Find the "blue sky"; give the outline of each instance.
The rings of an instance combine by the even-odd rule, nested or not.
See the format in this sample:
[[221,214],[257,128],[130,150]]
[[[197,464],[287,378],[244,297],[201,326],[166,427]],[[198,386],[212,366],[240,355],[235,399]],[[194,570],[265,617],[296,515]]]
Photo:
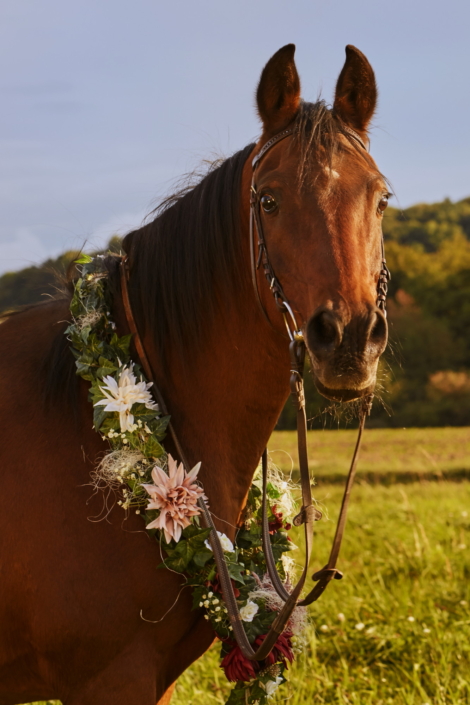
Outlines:
[[227,155],[256,138],[259,128],[254,107],[254,92],[263,65],[278,48],[291,41],[297,45],[296,59],[305,99],[315,100],[319,92],[329,101],[344,60],[344,45],[353,43],[369,57],[379,82],[380,100],[372,135],[372,154],[393,185],[400,206],[450,197],[453,201],[470,195],[470,139],[469,135],[470,81],[469,1],[397,0],[388,4],[367,0],[191,0],[79,0],[3,0],[0,7],[0,90],[3,108],[0,115],[0,272],[22,268],[73,247],[102,245],[115,232],[123,233],[138,225],[178,176],[215,154]]

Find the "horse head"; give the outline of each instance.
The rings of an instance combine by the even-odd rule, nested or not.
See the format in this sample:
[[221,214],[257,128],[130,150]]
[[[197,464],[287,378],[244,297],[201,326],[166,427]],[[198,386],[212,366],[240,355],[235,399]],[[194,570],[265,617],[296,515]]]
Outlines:
[[[263,277],[263,269],[269,280],[273,273],[301,329],[309,351],[316,387],[326,398],[347,401],[370,394],[374,390],[378,361],[387,344],[387,324],[384,310],[378,306],[378,283],[383,261],[382,216],[389,198],[387,184],[367,150],[367,131],[376,106],[377,90],[373,70],[365,56],[353,46],[346,47],[346,60],[337,82],[333,107],[329,109],[323,101],[312,104],[301,101],[299,78],[294,60],[295,45],[286,45],[274,55],[263,70],[257,92],[257,105],[264,131],[253,153],[261,156],[255,167],[252,192],[257,226],[252,234],[255,249],[262,239],[265,243],[265,252],[260,252],[254,279],[262,307],[273,327],[283,325]],[[262,151],[269,139],[274,142],[266,151]],[[277,290],[272,277],[270,289]]]

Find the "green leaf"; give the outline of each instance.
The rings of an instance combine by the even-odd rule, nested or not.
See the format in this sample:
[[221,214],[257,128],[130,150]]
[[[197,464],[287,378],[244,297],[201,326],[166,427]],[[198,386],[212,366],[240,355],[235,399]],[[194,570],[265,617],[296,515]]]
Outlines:
[[159,440],[161,440],[165,437],[167,428],[171,418],[170,415],[155,419],[150,426],[152,430],[152,432],[156,435]]
[[98,361],[99,367],[96,372],[97,376],[102,378],[108,375],[111,375],[118,370],[118,367],[109,360],[103,356],[100,356]]
[[237,582],[242,584],[246,583],[244,577],[241,573],[242,567],[239,563],[227,562],[227,566],[230,577]]
[[103,434],[107,434],[111,430],[115,431],[120,432],[120,424],[119,417],[117,413],[111,413],[107,415],[107,416],[100,426],[100,430]]
[[171,569],[181,573],[185,571],[189,564],[194,554],[194,550],[190,545],[188,541],[181,539],[174,550],[170,552],[168,551],[168,555],[165,561],[165,567],[171,568]]
[[267,496],[272,499],[279,499],[282,495],[282,494],[271,482],[267,482]]
[[203,568],[210,559],[213,559],[213,552],[205,547],[205,548],[199,550],[194,554],[193,561],[197,566]]
[[84,254],[79,258],[80,259],[75,260],[75,264],[87,264],[93,261],[93,258],[88,255]]
[[293,544],[288,541],[287,534],[283,531],[279,531],[270,536],[271,545],[273,554],[277,562],[281,557],[283,553],[289,551],[293,549]]
[[157,458],[162,456],[165,452],[163,448],[153,436],[149,436],[149,437],[142,449],[142,451],[146,457],[153,457]]
[[93,420],[94,426],[96,430],[99,430],[106,417],[108,412],[104,411],[104,407],[102,406],[97,406],[99,407],[94,407]]
[[129,349],[132,338],[130,334],[125,336],[119,337],[115,334],[114,334],[110,342],[111,347],[116,348],[122,362],[128,362],[130,355]]

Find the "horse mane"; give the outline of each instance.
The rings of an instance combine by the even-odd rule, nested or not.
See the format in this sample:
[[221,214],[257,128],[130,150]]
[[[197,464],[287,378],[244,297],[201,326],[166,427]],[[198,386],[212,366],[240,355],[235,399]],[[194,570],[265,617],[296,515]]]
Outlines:
[[[241,177],[244,165],[255,144],[251,144],[226,160],[210,166],[208,173],[193,187],[185,187],[165,199],[153,212],[154,219],[139,229],[129,233],[123,240],[123,248],[129,258],[130,270],[129,292],[136,321],[143,334],[148,330],[154,333],[159,353],[164,360],[170,346],[173,351],[191,350],[196,345],[218,307],[225,305],[237,281],[242,280],[242,265],[239,219]],[[110,260],[110,276],[114,291],[118,288],[116,263]]]

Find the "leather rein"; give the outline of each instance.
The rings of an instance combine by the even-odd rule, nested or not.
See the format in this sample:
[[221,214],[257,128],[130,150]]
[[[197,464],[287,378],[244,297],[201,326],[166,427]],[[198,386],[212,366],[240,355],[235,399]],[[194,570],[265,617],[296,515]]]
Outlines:
[[[249,660],[262,661],[268,656],[296,607],[309,605],[319,598],[331,580],[343,578],[342,574],[336,567],[344,532],[351,489],[353,484],[366,416],[370,413],[373,395],[369,395],[364,399],[361,410],[358,436],[347,479],[333,543],[326,566],[314,573],[312,578],[317,584],[303,599],[299,599],[307,577],[313,542],[314,522],[322,518],[312,501],[307,449],[307,432],[303,378],[306,347],[303,335],[297,324],[296,318],[270,263],[260,215],[260,202],[255,183],[256,169],[265,154],[277,143],[294,133],[294,128],[287,128],[268,140],[253,159],[253,174],[250,192],[250,251],[252,279],[258,303],[266,319],[271,324],[261,300],[258,285],[257,271],[261,265],[278,308],[283,317],[290,340],[289,349],[291,366],[290,389],[297,413],[297,430],[299,463],[302,497],[302,508],[293,523],[297,526],[304,524],[305,544],[305,561],[303,570],[297,585],[289,592],[278,574],[270,540],[267,503],[268,461],[266,448],[262,456],[262,543],[269,575],[275,590],[284,603],[258,650],[253,649],[245,633],[221,543],[209,509],[202,497],[198,501],[203,524],[212,529],[209,538],[213,551],[223,595],[235,639],[243,655]],[[122,298],[128,326],[147,379],[153,383],[152,391],[163,414],[168,415],[168,408],[155,381],[155,377],[138,332],[130,302],[128,288],[129,272],[126,255],[120,265]],[[377,306],[385,312],[387,287],[390,276],[385,260],[382,238],[382,264],[377,287],[378,294]],[[187,472],[191,468],[171,421],[168,428],[177,452]],[[348,127],[345,132],[365,149],[364,141]],[[258,250],[256,256],[254,238],[256,229]]]

